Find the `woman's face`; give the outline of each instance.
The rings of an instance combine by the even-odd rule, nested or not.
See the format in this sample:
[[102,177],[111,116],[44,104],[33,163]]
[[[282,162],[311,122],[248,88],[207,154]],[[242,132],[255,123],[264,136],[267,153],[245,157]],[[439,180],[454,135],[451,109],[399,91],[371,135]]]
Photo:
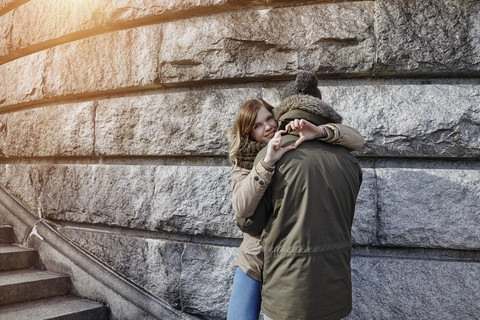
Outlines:
[[273,115],[269,110],[262,106],[259,110],[256,117],[255,122],[252,128],[251,134],[253,138],[256,142],[260,142],[267,143],[272,139],[277,129],[278,124]]

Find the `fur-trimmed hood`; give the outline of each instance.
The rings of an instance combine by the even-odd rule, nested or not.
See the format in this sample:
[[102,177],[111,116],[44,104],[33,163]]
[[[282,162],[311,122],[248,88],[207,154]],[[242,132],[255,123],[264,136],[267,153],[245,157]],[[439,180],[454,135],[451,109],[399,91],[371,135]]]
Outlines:
[[279,122],[281,127],[291,120],[299,118],[307,120],[316,125],[319,125],[327,123],[342,123],[342,117],[327,103],[315,97],[308,95],[298,94],[289,97],[282,101],[278,107],[274,109],[275,116]]

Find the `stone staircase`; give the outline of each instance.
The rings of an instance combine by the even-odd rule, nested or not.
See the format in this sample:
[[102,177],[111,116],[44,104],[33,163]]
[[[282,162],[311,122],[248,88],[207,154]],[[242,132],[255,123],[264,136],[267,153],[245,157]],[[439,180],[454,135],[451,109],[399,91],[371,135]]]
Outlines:
[[68,276],[39,269],[39,260],[38,253],[34,250],[21,247],[13,243],[13,230],[11,226],[0,225],[0,320],[35,320],[39,319],[72,320],[97,320],[108,319],[108,309],[101,304],[74,296],[68,294],[70,281]]

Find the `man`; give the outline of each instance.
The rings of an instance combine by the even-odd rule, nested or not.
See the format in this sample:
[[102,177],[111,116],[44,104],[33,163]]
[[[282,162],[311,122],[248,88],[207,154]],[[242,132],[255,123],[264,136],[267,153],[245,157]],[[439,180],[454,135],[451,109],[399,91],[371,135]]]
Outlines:
[[[351,312],[352,299],[350,259],[351,253],[351,230],[356,200],[362,180],[362,171],[355,158],[344,147],[328,144],[315,139],[301,143],[295,150],[287,152],[277,163],[272,181],[256,211],[255,216],[269,216],[262,235],[262,244],[264,255],[264,262],[262,292],[262,309],[266,316],[274,320],[309,319],[341,319]],[[328,122],[339,123],[342,119],[330,106],[317,97],[306,94],[297,88],[298,94],[286,98],[276,109],[276,116],[280,123],[279,129],[294,128],[299,125],[297,121],[288,125],[293,119],[305,119],[317,126]],[[299,137],[293,131],[283,136],[283,146],[294,144]],[[256,161],[264,158],[266,150],[262,150],[257,156]]]

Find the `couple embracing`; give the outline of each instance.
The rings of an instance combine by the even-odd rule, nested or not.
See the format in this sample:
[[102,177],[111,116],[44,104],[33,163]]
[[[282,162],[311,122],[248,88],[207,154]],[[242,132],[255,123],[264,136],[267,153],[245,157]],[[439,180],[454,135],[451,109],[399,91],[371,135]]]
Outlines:
[[351,313],[352,297],[350,261],[351,251],[351,230],[356,200],[362,180],[362,171],[355,158],[350,154],[350,150],[358,150],[365,142],[358,130],[341,124],[342,118],[333,108],[322,100],[315,75],[310,72],[301,72],[293,82],[286,87],[282,102],[275,109],[261,98],[246,101],[239,110],[229,136],[230,149],[229,158],[232,164],[232,202],[238,225],[245,235],[239,250],[227,319],[258,319],[261,308],[266,319],[280,320],[301,319],[340,319]]

